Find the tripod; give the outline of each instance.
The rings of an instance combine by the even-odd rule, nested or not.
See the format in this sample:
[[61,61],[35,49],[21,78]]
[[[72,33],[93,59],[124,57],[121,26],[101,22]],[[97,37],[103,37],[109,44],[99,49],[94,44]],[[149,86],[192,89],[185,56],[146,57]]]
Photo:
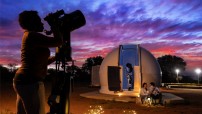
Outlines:
[[[70,96],[71,90],[73,90],[72,82],[74,73],[73,67],[74,65],[74,61],[72,61],[71,54],[70,37],[70,33],[68,34],[63,34],[63,38],[66,38],[66,40],[62,46],[57,48],[56,55],[56,76],[52,81],[52,87],[51,94],[48,99],[48,103],[50,107],[50,112],[47,114],[70,114]],[[67,71],[67,62],[72,62],[72,66],[71,71]],[[61,71],[60,69],[60,65],[62,69]]]
[[[53,81],[52,86],[51,95],[49,96],[48,103],[50,107],[50,111],[49,114],[68,114],[70,113],[69,108],[70,110],[70,93],[71,87],[72,77],[74,74],[72,69],[72,72],[67,72],[67,62],[72,62],[72,67],[73,69],[74,61],[72,61],[71,52],[70,36],[70,32],[81,27],[87,23],[83,14],[80,10],[77,10],[71,13],[67,14],[64,13],[64,10],[60,10],[56,12],[51,14],[44,18],[49,24],[50,25],[52,25],[55,20],[56,19],[59,24],[61,33],[62,33],[63,39],[64,42],[62,46],[58,47],[56,51],[56,76]],[[60,69],[60,63],[61,65],[63,70],[61,72]]]

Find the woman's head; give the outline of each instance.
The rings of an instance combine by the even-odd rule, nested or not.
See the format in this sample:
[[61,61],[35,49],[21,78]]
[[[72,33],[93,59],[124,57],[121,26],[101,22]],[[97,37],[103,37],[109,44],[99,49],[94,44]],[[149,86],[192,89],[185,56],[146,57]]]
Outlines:
[[18,19],[20,26],[24,29],[29,31],[42,32],[44,28],[43,25],[42,21],[41,23],[41,18],[39,16],[37,11],[24,11],[19,14],[19,19]]
[[126,66],[128,68],[129,72],[132,72],[133,70],[132,64],[131,63],[127,63]]
[[151,86],[155,86],[155,83],[153,82],[150,83]]
[[147,83],[143,83],[142,86],[142,87],[147,88]]
[[127,63],[126,65],[128,68],[132,68],[132,64],[131,63]]

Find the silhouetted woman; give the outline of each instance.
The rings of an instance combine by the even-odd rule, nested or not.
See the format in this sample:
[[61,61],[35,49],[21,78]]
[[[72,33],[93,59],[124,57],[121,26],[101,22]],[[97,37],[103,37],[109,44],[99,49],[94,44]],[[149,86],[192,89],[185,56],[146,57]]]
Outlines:
[[37,11],[23,11],[23,12],[19,14],[19,22],[20,26],[24,29],[24,33],[22,37],[21,52],[21,66],[16,73],[13,81],[13,85],[15,90],[17,94],[17,99],[16,104],[17,110],[17,114],[45,114],[45,90],[43,80],[45,78],[47,71],[47,65],[55,61],[55,57],[50,57],[50,52],[49,47],[56,47],[61,45],[62,43],[62,38],[60,35],[58,27],[56,23],[52,25],[51,24],[51,29],[53,32],[53,36],[55,37],[49,37],[44,35],[38,32],[42,32],[44,28],[40,18]]
[[128,85],[127,83],[128,91],[132,91],[131,90],[133,86],[133,78],[132,80],[133,73],[133,69],[132,64],[128,63],[126,65],[127,77]]

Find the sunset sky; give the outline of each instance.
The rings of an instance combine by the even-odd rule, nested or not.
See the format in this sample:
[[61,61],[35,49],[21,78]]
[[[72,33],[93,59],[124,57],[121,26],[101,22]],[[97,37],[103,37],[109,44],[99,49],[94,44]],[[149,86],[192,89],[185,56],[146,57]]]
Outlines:
[[[104,57],[113,49],[122,44],[139,44],[144,48],[150,51],[155,57],[159,57],[168,54],[179,56],[187,62],[187,69],[191,70],[198,67],[202,68],[202,0],[0,0],[0,64],[5,65],[9,63],[13,63],[20,64],[20,48],[23,31],[18,24],[18,14],[25,10],[38,10],[40,17],[44,18],[48,13],[63,9],[66,13],[70,13],[76,10],[81,10],[85,16],[86,20],[86,25],[72,32],[71,37],[73,52],[73,57],[77,62],[77,64],[81,64],[86,58],[100,55]],[[49,29],[46,22],[42,21],[46,24],[46,29]]]

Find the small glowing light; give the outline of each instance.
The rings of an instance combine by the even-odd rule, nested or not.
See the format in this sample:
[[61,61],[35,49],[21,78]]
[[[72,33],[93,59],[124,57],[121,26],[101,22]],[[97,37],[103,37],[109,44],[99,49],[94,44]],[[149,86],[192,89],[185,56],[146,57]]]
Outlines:
[[90,106],[90,108],[87,113],[83,113],[86,114],[100,114],[104,113],[102,106],[97,105],[95,106]]
[[124,110],[123,113],[130,114],[137,114],[136,111],[132,110],[126,110],[128,111]]
[[118,93],[119,98],[121,95],[122,97],[122,93]]
[[152,99],[150,98],[146,98],[150,101]]
[[198,85],[199,83],[199,76],[201,72],[201,69],[197,68],[195,71],[198,76]]
[[177,74],[178,73],[181,71],[178,69],[175,70]]
[[198,68],[194,71],[198,74],[202,73],[201,72],[201,69]]

